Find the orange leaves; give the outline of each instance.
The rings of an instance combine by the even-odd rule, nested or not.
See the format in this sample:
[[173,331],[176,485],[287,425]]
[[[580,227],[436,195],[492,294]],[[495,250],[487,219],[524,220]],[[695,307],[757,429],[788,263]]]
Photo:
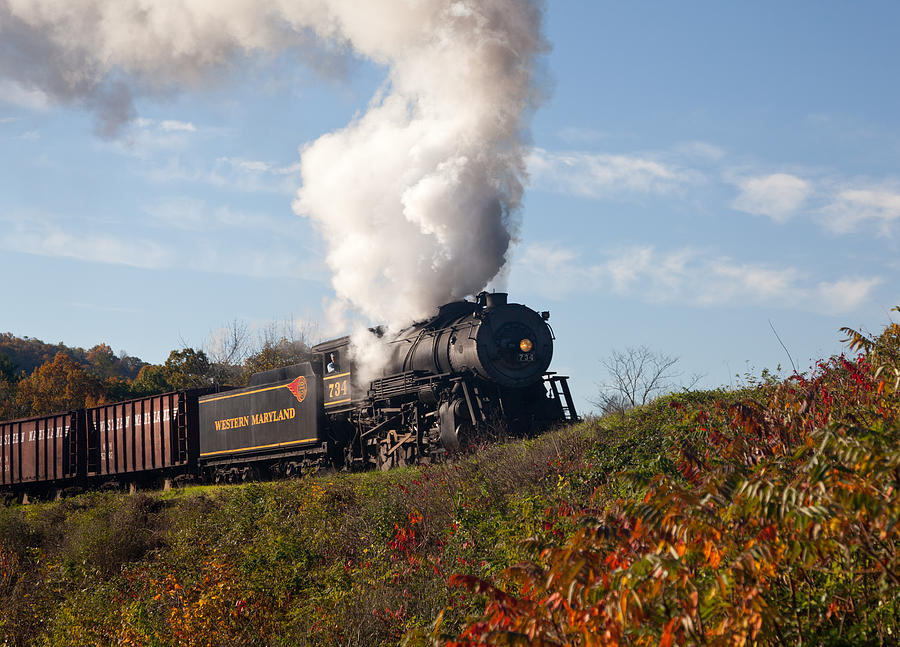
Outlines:
[[97,405],[102,398],[102,385],[99,379],[88,373],[68,355],[59,351],[53,360],[35,369],[30,375],[19,382],[16,397],[18,408],[26,415],[42,415]]
[[673,630],[678,618],[672,618],[666,625],[660,637],[659,647],[672,647],[674,640],[674,634]]
[[389,543],[389,547],[394,551],[402,555],[409,556],[413,550],[418,544],[420,539],[419,534],[422,534],[416,528],[424,522],[424,517],[418,512],[414,510],[408,514],[408,526],[401,526],[395,523],[395,533],[394,537]]
[[242,642],[241,637],[251,633],[258,634],[260,630],[256,623],[262,615],[263,603],[250,591],[245,588],[242,577],[229,565],[218,561],[210,561],[203,565],[203,575],[199,580],[189,583],[183,583],[172,573],[159,580],[151,580],[151,587],[157,591],[153,599],[165,607],[168,625],[175,645],[182,647],[206,647],[210,645],[235,644]]
[[721,561],[722,554],[711,540],[706,540],[703,544],[703,556],[706,564],[714,569],[718,567]]

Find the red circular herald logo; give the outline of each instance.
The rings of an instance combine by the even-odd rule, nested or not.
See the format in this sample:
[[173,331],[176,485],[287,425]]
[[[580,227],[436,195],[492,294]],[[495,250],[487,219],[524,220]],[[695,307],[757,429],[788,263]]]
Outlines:
[[301,404],[307,395],[307,385],[305,376],[300,376],[295,379],[286,386],[296,398]]

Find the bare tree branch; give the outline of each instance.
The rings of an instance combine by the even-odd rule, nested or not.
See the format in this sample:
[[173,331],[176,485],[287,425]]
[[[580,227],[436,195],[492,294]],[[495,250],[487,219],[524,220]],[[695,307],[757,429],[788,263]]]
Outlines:
[[[673,370],[679,358],[654,351],[645,346],[627,348],[623,351],[613,350],[609,356],[601,361],[608,374],[608,382],[601,384],[597,400],[591,401],[605,413],[619,412],[623,413],[629,409],[646,404],[664,393],[672,390],[673,385],[672,381],[681,375]],[[695,376],[694,383],[700,378]]]
[[282,321],[272,322],[254,331],[246,322],[235,320],[210,335],[205,345],[206,352],[212,365],[214,378],[217,383],[245,384],[252,373],[306,361],[310,358],[310,347],[318,342],[318,327],[316,323],[305,320],[298,321],[289,318]]

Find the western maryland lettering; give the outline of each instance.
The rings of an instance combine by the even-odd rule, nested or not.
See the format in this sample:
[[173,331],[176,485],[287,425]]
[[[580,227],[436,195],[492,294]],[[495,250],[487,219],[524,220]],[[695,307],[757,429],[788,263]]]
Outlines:
[[179,410],[168,408],[151,412],[137,413],[132,416],[124,410],[116,411],[115,407],[110,407],[110,411],[114,414],[110,417],[102,416],[101,412],[97,409],[97,430],[103,432],[142,427],[146,425],[157,425],[175,420]]
[[[48,460],[50,465],[61,457],[64,440],[70,433],[70,426],[67,416],[60,416],[50,419],[33,420],[21,423],[12,423],[0,424],[0,462],[2,469],[3,479],[7,479],[15,472],[21,471],[20,461],[25,467],[23,476],[24,480],[32,480],[36,477],[32,472],[36,469],[43,470],[48,468]],[[48,459],[41,458],[39,467],[35,467],[35,452],[40,456],[46,451]]]
[[284,409],[274,410],[262,413],[251,414],[250,416],[240,416],[232,418],[228,418],[214,421],[215,431],[223,431],[243,428],[252,425],[262,425],[275,422],[280,422],[293,419],[296,415],[296,408],[286,408]]
[[69,424],[63,426],[57,425],[52,428],[24,428],[20,430],[12,431],[12,425],[8,425],[10,430],[0,433],[0,442],[4,445],[12,445],[24,442],[32,443],[38,441],[51,440],[61,438],[69,429]]
[[225,431],[249,426],[250,422],[250,416],[241,416],[237,417],[219,420],[215,420],[214,424],[216,431]]
[[294,419],[297,411],[293,408],[289,408],[258,414],[254,414],[251,416],[252,424],[257,425]]

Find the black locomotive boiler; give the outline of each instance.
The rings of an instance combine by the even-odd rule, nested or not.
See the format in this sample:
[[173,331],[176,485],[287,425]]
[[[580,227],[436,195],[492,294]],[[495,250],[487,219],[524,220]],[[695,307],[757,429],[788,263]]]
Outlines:
[[507,301],[506,293],[481,293],[474,302],[466,300],[442,305],[434,316],[391,336],[373,331],[387,347],[389,358],[376,379],[361,380],[348,336],[315,345],[309,362],[256,374],[247,388],[180,391],[53,415],[0,423],[0,487],[7,491],[48,494],[72,486],[143,485],[184,478],[231,482],[266,476],[288,476],[324,466],[347,469],[380,468],[433,461],[465,445],[501,435],[521,436],[577,417],[566,378],[548,371],[553,351],[553,333],[547,322],[549,314]]

